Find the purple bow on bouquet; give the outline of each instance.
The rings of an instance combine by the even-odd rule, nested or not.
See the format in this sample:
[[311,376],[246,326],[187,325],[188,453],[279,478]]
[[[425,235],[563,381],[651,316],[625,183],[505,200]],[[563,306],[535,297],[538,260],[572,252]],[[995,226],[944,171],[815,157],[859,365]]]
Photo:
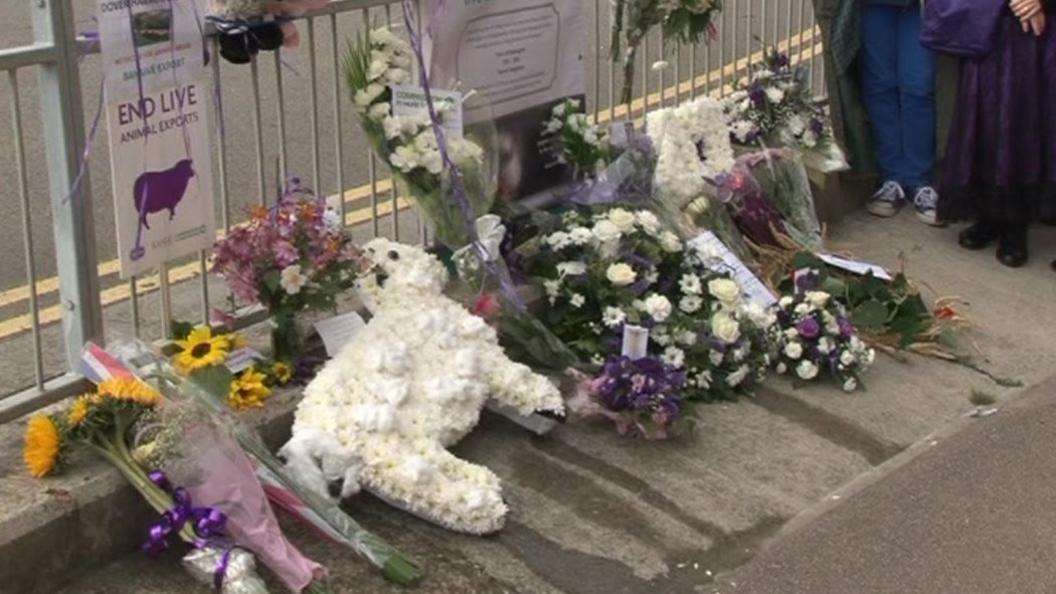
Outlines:
[[157,556],[169,548],[168,539],[179,532],[188,522],[198,539],[194,544],[199,548],[223,536],[227,517],[222,511],[213,507],[194,507],[190,496],[184,488],[173,486],[163,471],[156,470],[149,473],[148,477],[156,485],[172,497],[174,504],[159,520],[151,525],[148,540],[141,546],[148,555]]

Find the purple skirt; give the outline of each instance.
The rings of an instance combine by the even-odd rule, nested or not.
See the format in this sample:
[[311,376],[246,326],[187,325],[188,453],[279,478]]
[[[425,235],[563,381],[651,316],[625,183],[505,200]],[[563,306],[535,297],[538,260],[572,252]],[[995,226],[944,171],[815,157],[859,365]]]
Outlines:
[[971,220],[983,218],[999,221],[1025,221],[1056,216],[1056,14],[1050,13],[1046,31],[1042,38],[1023,32],[1019,21],[1010,15],[1005,16],[999,26],[993,51],[985,58],[962,61],[957,101],[940,188],[939,216],[946,221]]

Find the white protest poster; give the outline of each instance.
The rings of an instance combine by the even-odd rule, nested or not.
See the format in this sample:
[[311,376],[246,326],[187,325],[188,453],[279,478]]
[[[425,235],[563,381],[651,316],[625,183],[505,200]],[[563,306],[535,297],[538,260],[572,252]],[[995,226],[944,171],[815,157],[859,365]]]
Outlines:
[[499,199],[516,200],[548,190],[568,178],[567,168],[550,167],[553,160],[538,150],[543,128],[554,106],[569,98],[583,99],[586,91],[584,58],[587,40],[583,0],[428,0],[425,21],[433,35],[424,35],[432,86],[439,88],[458,88],[466,95],[478,95],[477,100],[466,100],[463,116],[466,126],[494,120],[500,161]]
[[202,32],[194,0],[98,0],[98,17],[102,54],[117,235],[123,279],[150,269],[164,262],[210,248],[216,236],[210,143],[211,84],[205,62]]

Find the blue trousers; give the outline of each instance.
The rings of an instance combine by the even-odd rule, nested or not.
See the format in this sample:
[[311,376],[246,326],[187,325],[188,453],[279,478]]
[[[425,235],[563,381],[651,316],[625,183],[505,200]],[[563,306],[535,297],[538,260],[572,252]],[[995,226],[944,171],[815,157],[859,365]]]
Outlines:
[[921,21],[920,6],[915,4],[907,8],[868,4],[863,7],[861,78],[864,101],[871,123],[877,165],[884,180],[894,180],[908,189],[931,183],[936,149],[935,56],[920,43]]

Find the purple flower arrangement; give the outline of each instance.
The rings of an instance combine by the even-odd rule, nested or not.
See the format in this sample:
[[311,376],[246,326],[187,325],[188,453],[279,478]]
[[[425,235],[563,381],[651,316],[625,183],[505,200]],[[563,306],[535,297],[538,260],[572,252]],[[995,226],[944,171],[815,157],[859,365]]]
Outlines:
[[608,360],[597,377],[584,383],[574,409],[582,416],[598,416],[610,419],[615,423],[619,434],[653,439],[666,439],[676,432],[682,423],[686,404],[680,394],[685,381],[685,373],[653,357],[635,359],[620,357]]

